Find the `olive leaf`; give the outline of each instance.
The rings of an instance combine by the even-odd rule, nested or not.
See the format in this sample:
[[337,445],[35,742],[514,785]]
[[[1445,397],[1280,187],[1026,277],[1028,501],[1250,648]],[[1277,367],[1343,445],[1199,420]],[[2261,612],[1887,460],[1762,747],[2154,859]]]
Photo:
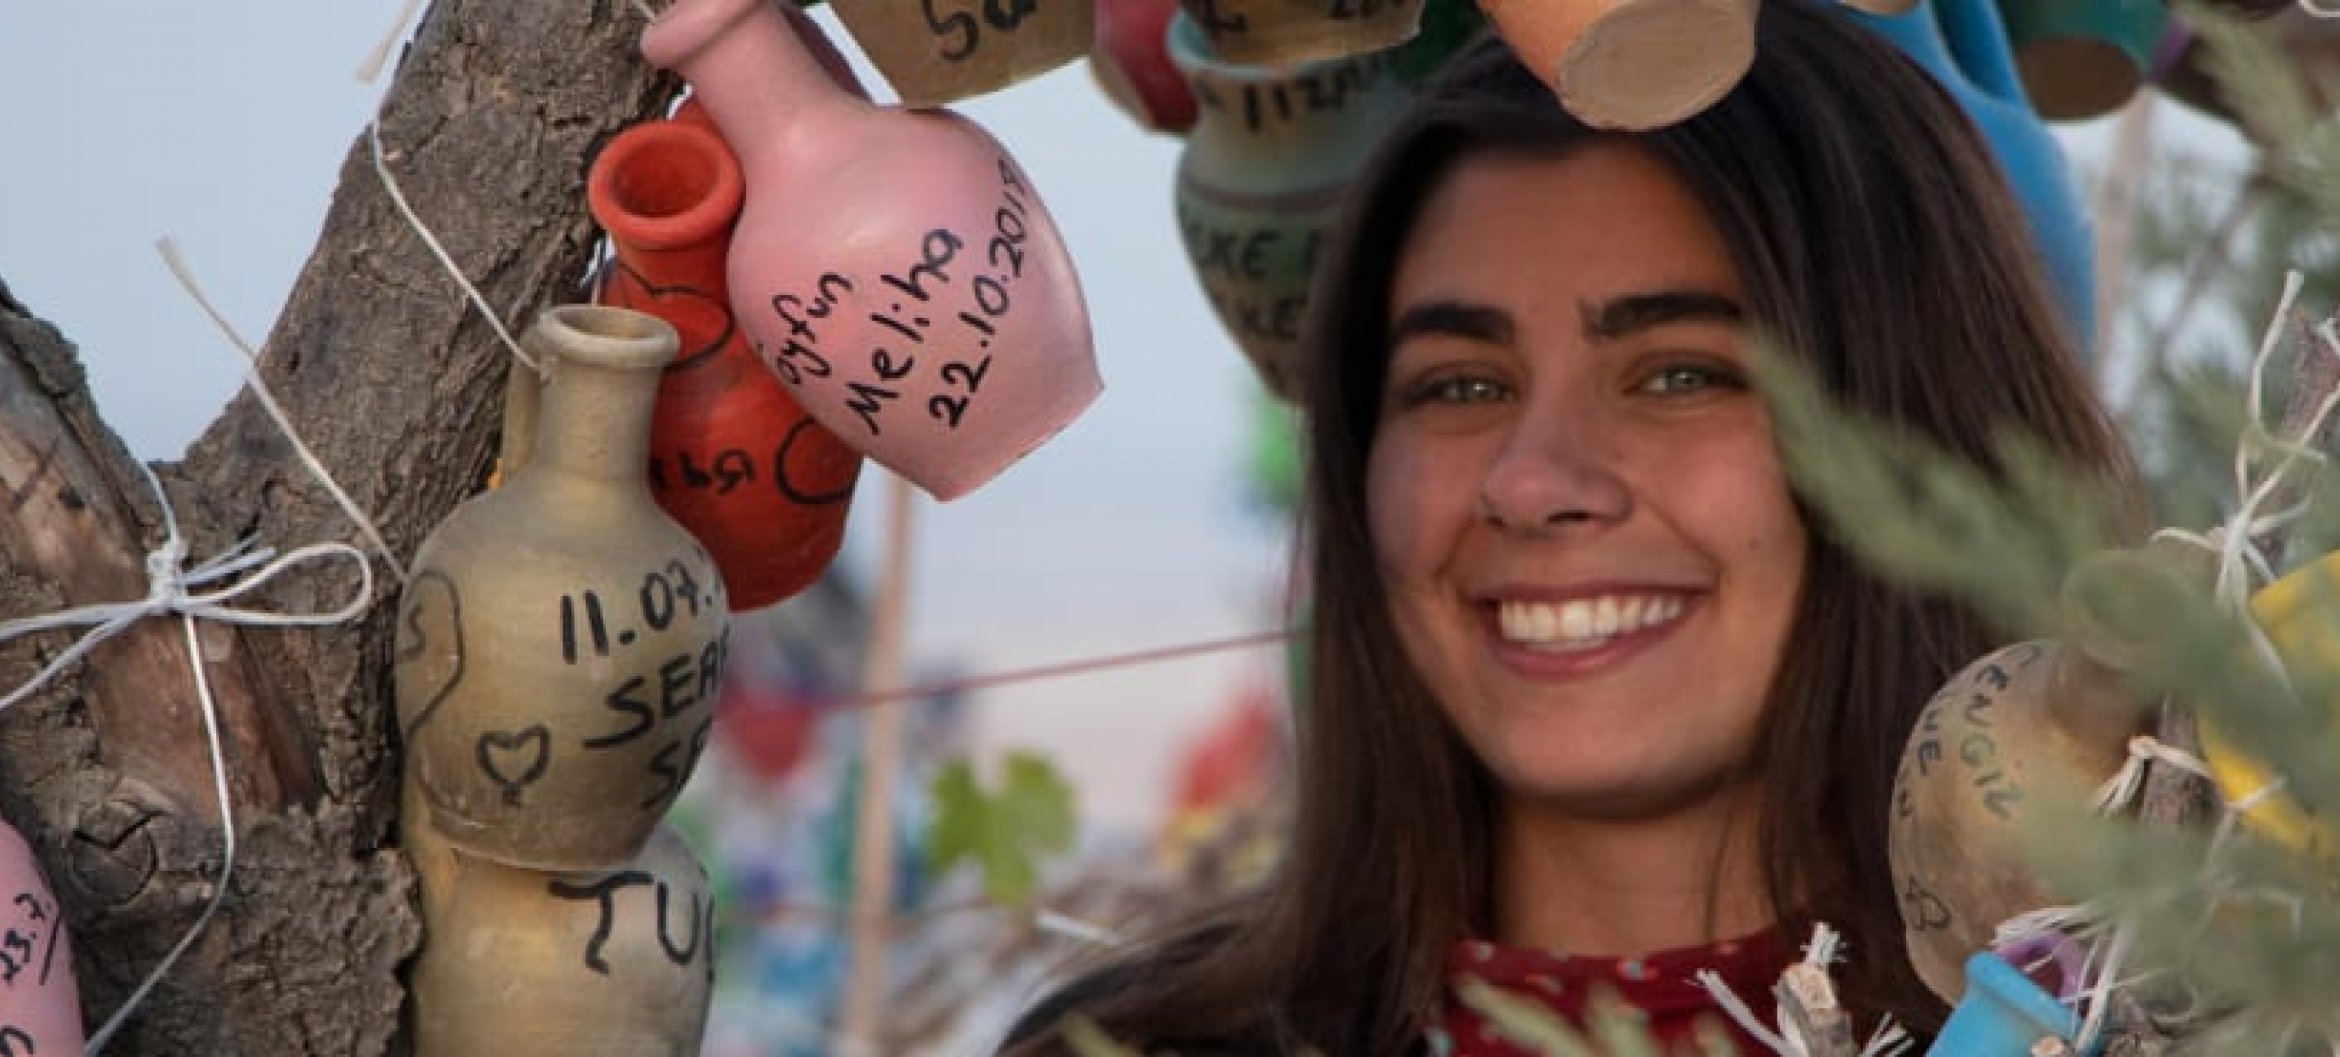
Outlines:
[[987,894],[998,902],[1014,906],[1030,905],[1037,886],[1039,857],[1070,849],[1075,831],[1074,797],[1069,786],[1047,759],[1028,753],[1009,753],[998,792],[987,792],[978,782],[972,764],[964,758],[949,761],[936,775],[930,788],[936,814],[926,834],[927,854],[937,873],[970,858],[981,868]]

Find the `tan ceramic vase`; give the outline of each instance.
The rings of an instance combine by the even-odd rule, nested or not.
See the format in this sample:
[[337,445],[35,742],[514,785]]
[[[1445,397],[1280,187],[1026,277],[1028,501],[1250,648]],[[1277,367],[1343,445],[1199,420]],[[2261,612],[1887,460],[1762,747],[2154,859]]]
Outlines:
[[836,14],[895,90],[905,107],[936,107],[1001,89],[1081,58],[1088,53],[1093,32],[1092,0],[831,0]]
[[1101,392],[1087,312],[1069,254],[1027,175],[986,132],[952,112],[879,108],[837,87],[769,0],[677,0],[646,30],[641,47],[652,62],[685,75],[739,157],[746,177],[746,202],[732,242],[728,275],[735,311],[767,366],[792,388],[800,404],[846,443],[943,500],[983,485],[1071,422]]
[[1176,174],[1175,205],[1188,258],[1213,308],[1270,391],[1286,399],[1293,398],[1302,324],[1313,275],[1349,185],[1387,128],[1412,98],[1389,51],[1280,69],[1231,63],[1214,54],[1195,22],[1181,12],[1170,24],[1170,56],[1187,78],[1200,105],[1200,118],[1191,130]]
[[550,377],[516,366],[507,413],[503,487],[462,503],[427,539],[416,556],[397,619],[395,682],[407,775],[435,832],[475,856],[545,870],[605,870],[633,859],[696,764],[706,742],[721,685],[728,621],[726,590],[705,549],[652,502],[643,470],[661,369],[676,353],[674,329],[652,316],[615,307],[565,306],[546,311],[522,340]]
[[1889,850],[1911,964],[1929,988],[1954,1005],[1965,990],[1963,966],[1969,955],[1992,947],[1997,925],[2018,913],[2070,902],[2045,888],[2028,862],[2027,843],[2041,816],[2055,806],[2081,811],[2093,790],[2117,773],[2126,760],[2128,739],[2144,729],[2146,711],[2122,692],[2116,675],[2062,642],[2043,640],[2006,647],[1975,662],[1945,685],[1926,705],[1907,743],[1897,772],[1889,833]]
[[1734,89],[1753,63],[1758,0],[1481,0],[1481,8],[1530,69],[1552,86],[1563,105],[1582,122],[1599,128],[1642,130],[1668,126],[1698,114]]
[[1226,61],[1249,66],[1286,66],[1355,56],[1386,50],[1411,40],[1418,30],[1425,0],[1179,0],[1182,8],[1201,30],[1211,49]]
[[423,892],[425,941],[409,977],[416,1057],[698,1057],[712,992],[714,907],[707,875],[674,829],[660,825],[638,856],[609,871],[569,874],[545,873],[498,864],[461,852],[411,816],[402,828],[404,847],[416,865]]

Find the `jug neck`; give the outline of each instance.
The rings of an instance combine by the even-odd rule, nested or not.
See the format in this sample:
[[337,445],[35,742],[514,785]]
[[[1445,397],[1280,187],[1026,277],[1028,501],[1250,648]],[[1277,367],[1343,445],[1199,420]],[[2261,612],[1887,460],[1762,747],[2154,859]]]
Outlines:
[[[841,88],[793,24],[768,0],[679,0],[660,15],[643,34],[642,51],[649,62],[684,76],[730,143],[745,145],[766,141],[816,111],[863,111],[872,105]],[[741,149],[741,163],[750,165],[757,150]]]
[[517,484],[521,474],[599,482],[648,494],[646,472],[652,424],[664,367],[676,356],[677,340],[673,327],[655,317],[624,308],[570,305],[546,311],[525,341],[545,371],[541,376],[523,365],[516,365],[507,418],[506,470]]
[[728,294],[723,282],[731,228],[743,203],[744,183],[733,155],[714,130],[672,120],[637,125],[620,134],[597,158],[588,176],[588,200],[592,214],[610,236],[617,258],[651,287],[686,286],[719,298]]

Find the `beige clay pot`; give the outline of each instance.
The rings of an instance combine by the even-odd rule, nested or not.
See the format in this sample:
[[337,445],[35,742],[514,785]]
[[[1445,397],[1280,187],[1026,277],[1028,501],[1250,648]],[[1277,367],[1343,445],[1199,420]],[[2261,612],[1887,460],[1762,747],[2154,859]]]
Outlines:
[[501,488],[461,504],[420,547],[398,611],[394,676],[406,771],[434,831],[456,846],[486,859],[544,870],[603,870],[632,860],[690,774],[707,740],[721,683],[728,619],[725,586],[704,548],[652,502],[644,474],[650,425],[662,367],[676,352],[675,332],[654,317],[618,307],[564,306],[544,312],[523,343],[550,372],[544,380],[515,364]]
[[2127,757],[2128,739],[2142,730],[2145,711],[2121,692],[2116,675],[2062,642],[2043,640],[2009,646],[1978,660],[1947,683],[1926,705],[1907,743],[1896,777],[1888,846],[1911,964],[1929,988],[1953,1005],[1965,991],[1963,965],[1970,955],[1992,947],[1997,926],[2017,914],[2070,902],[2044,885],[2030,865],[2027,844],[2044,814],[2083,809],[2089,793],[2118,772]]
[[409,979],[417,1057],[698,1057],[712,989],[714,908],[707,876],[684,841],[670,827],[659,827],[639,855],[611,872],[556,875],[505,866],[466,854],[431,833],[422,818],[407,818],[402,842],[418,868],[424,897],[425,941]]

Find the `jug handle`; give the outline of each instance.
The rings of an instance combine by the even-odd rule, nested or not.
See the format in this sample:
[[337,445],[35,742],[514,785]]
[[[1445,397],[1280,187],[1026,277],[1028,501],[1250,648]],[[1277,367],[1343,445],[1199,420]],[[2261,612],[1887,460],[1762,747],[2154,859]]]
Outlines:
[[533,339],[535,332],[533,328],[519,340],[538,366],[534,367],[516,357],[510,362],[496,479],[507,484],[532,454],[544,387],[558,366],[556,351],[548,343]]
[[1936,12],[1954,60],[1972,84],[1991,95],[2029,110],[2030,106],[2013,61],[2011,45],[1995,0],[1937,0]]

